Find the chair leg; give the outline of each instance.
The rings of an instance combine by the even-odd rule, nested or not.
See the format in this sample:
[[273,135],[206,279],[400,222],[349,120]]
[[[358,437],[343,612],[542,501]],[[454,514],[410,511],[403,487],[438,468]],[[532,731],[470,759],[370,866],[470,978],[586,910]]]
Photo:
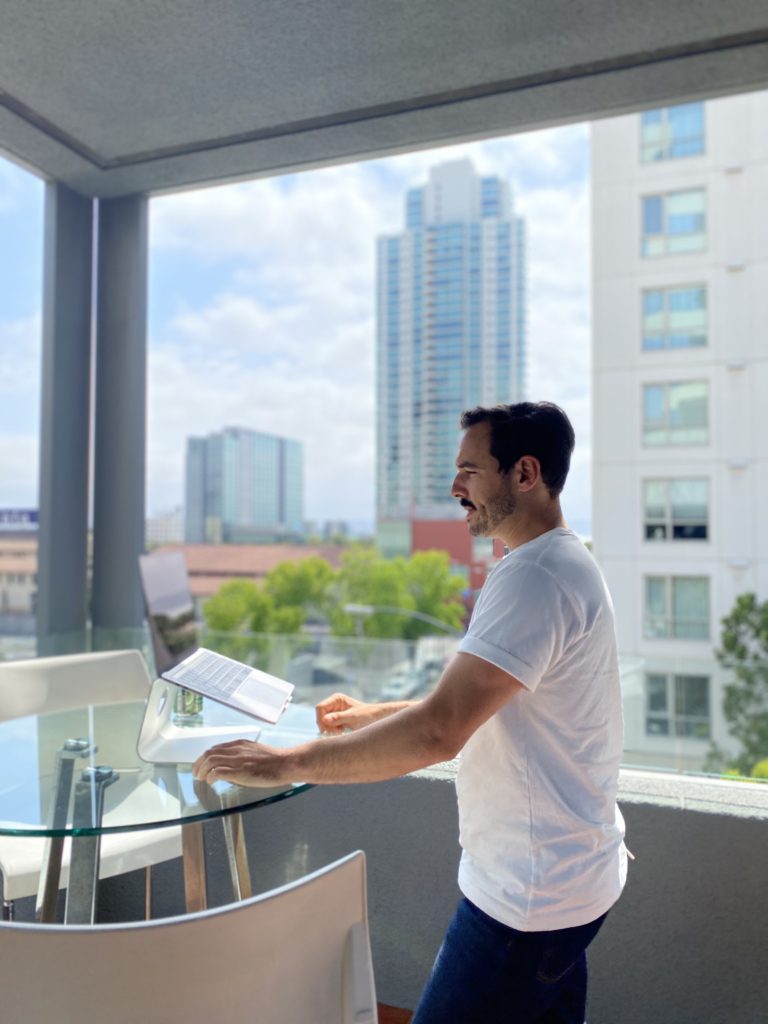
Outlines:
[[151,865],[147,865],[145,868],[145,920],[151,920],[152,914],[152,872]]

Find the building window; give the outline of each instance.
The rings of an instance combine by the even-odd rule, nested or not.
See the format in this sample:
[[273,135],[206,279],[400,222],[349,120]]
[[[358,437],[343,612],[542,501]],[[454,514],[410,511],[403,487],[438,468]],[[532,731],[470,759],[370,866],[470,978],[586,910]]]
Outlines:
[[709,499],[709,482],[705,479],[671,480],[654,479],[644,481],[644,539],[654,541],[677,540],[707,540],[709,535],[708,513]]
[[681,674],[647,673],[646,678],[646,734],[653,735],[688,737],[706,739],[710,738],[710,681],[708,676]]
[[706,243],[706,226],[705,193],[703,188],[642,197],[642,257],[652,257],[669,254],[681,254],[703,251]]
[[643,350],[648,351],[677,348],[700,347],[707,345],[707,290],[705,285],[690,285],[686,286],[644,290],[642,298],[643,316]]
[[678,105],[644,112],[641,117],[641,139],[640,150],[642,163],[687,157],[704,153],[705,132],[704,117],[704,104],[699,102]]
[[707,381],[696,381],[643,385],[643,443],[647,446],[680,445],[698,445],[708,443],[708,397],[709,387]]
[[701,640],[707,640],[710,634],[709,577],[681,577],[648,576],[645,581],[645,637],[650,639],[667,638]]

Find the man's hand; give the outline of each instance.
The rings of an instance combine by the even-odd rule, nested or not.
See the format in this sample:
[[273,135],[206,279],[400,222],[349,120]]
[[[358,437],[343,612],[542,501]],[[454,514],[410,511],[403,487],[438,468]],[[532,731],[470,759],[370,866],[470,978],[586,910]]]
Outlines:
[[192,769],[194,778],[211,784],[217,781],[224,781],[250,787],[271,787],[294,781],[289,777],[291,772],[288,766],[286,751],[248,740],[236,740],[212,747],[195,762]]
[[374,722],[401,708],[402,704],[392,705],[377,703],[366,703],[341,693],[335,693],[316,705],[316,718],[319,731],[331,735],[337,735],[349,730],[356,730]]

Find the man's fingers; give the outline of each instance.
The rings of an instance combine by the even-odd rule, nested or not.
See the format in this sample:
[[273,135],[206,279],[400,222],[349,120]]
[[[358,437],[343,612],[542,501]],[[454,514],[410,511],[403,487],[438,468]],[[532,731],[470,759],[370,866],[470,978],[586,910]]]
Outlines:
[[[192,775],[198,779],[206,779],[214,769],[220,773],[232,766],[231,761],[237,750],[253,741],[235,740],[213,746],[196,760],[192,767]],[[220,778],[225,777],[220,774]]]
[[320,724],[321,730],[326,733],[335,734],[344,731],[345,720],[348,716],[348,712],[341,711],[339,712],[331,712],[324,715]]

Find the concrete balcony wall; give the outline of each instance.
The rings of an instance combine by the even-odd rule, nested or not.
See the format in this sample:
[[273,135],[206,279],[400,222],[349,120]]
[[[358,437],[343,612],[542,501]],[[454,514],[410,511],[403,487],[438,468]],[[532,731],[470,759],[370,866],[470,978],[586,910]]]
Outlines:
[[[768,831],[768,788],[754,784],[722,783],[627,771],[622,778],[622,807],[627,823],[627,844],[635,856],[625,894],[613,910],[591,950],[590,1024],[751,1024],[768,1019],[764,971],[768,889],[764,880]],[[369,911],[379,1000],[413,1008],[458,896],[456,873],[459,855],[454,787],[447,771],[376,784],[317,788],[246,815],[246,831],[254,891],[261,891],[295,878],[355,848],[365,849],[368,859]],[[215,823],[206,826],[211,904],[231,900],[221,828]],[[140,899],[140,879],[130,877],[103,883],[101,917],[112,920]],[[181,873],[177,862],[156,870],[156,914],[181,911]]]

